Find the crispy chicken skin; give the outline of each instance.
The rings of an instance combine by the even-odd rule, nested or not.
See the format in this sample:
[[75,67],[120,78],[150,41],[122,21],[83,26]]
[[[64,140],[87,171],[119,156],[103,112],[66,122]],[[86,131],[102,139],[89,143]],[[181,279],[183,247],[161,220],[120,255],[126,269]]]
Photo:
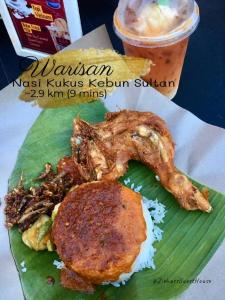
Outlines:
[[79,185],[85,182],[85,179],[81,176],[80,176],[77,165],[74,162],[73,158],[71,157],[66,156],[64,157],[58,161],[57,168],[58,175],[59,174],[66,174],[72,181],[73,185]]
[[[121,274],[130,272],[133,263],[139,253],[142,242],[146,240],[146,224],[143,215],[141,200],[141,195],[114,181],[98,181],[96,182],[84,183],[68,193],[60,206],[52,228],[52,237],[56,246],[57,252],[69,270],[76,272],[77,277],[71,273],[61,274],[63,280],[64,286],[71,286],[80,290],[85,286],[84,282],[86,279],[88,288],[91,289],[91,284],[98,284],[109,281],[117,281]],[[74,286],[73,280],[76,284]]]
[[168,191],[172,193],[182,207],[187,210],[201,210],[207,212],[211,212],[212,208],[208,201],[207,196],[198,190],[185,175],[178,171],[174,165],[174,143],[164,121],[156,115],[150,112],[142,112],[123,110],[119,112],[107,113],[105,116],[105,121],[97,124],[92,125],[78,118],[74,120],[74,133],[71,139],[74,161],[82,177],[87,181],[107,179],[114,180],[123,175],[127,171],[128,163],[130,159],[141,161],[158,175],[161,183]]

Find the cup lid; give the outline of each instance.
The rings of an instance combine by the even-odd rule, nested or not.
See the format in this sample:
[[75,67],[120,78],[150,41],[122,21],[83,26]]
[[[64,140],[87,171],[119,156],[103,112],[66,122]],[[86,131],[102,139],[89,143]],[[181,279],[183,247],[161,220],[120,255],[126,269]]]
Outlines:
[[169,45],[187,37],[193,33],[199,22],[199,9],[197,3],[193,0],[120,0],[117,8],[114,14],[114,26],[116,34],[124,41],[125,41],[136,46],[151,47],[157,47]]

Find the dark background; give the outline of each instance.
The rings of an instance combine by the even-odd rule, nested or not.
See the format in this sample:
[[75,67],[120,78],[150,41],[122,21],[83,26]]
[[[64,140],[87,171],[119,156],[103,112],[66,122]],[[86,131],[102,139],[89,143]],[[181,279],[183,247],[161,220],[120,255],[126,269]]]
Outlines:
[[[206,122],[225,128],[225,27],[225,0],[197,0],[200,8],[201,19],[200,24],[196,31],[191,37],[185,61],[180,84],[178,92],[173,101],[192,112]],[[85,34],[102,24],[105,23],[111,38],[114,48],[123,53],[122,45],[119,40],[115,35],[112,28],[112,16],[118,2],[113,0],[80,0],[79,3],[83,33]],[[2,21],[0,21],[0,90],[8,84],[20,74],[19,63],[20,59],[15,52]]]

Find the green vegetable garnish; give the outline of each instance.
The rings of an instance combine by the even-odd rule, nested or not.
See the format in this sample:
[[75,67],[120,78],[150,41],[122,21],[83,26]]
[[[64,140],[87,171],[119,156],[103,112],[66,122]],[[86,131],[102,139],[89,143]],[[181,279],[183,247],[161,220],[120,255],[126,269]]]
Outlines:
[[37,241],[40,242],[48,232],[50,229],[52,225],[52,221],[50,217],[45,223],[40,226],[38,234]]
[[55,246],[49,239],[47,242],[47,250],[51,252],[55,250]]
[[53,222],[58,212],[59,207],[61,204],[62,203],[57,203],[59,204],[56,204],[52,212],[51,218],[52,222]]

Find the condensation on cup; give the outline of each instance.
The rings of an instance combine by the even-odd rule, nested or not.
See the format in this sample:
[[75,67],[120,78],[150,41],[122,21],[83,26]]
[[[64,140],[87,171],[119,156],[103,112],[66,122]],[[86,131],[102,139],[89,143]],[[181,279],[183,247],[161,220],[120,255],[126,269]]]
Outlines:
[[178,88],[184,60],[188,43],[189,37],[195,30],[199,22],[199,8],[195,1],[191,0],[120,0],[118,7],[114,14],[114,28],[116,33],[122,40],[126,56],[127,55],[152,59],[153,65],[150,71],[143,79],[153,87],[166,96],[171,99],[175,96]]
[[57,18],[49,25],[51,26],[46,26],[50,34],[53,41],[55,47],[57,51],[60,51],[71,43],[70,38],[70,37],[66,21],[65,20],[61,18]]

